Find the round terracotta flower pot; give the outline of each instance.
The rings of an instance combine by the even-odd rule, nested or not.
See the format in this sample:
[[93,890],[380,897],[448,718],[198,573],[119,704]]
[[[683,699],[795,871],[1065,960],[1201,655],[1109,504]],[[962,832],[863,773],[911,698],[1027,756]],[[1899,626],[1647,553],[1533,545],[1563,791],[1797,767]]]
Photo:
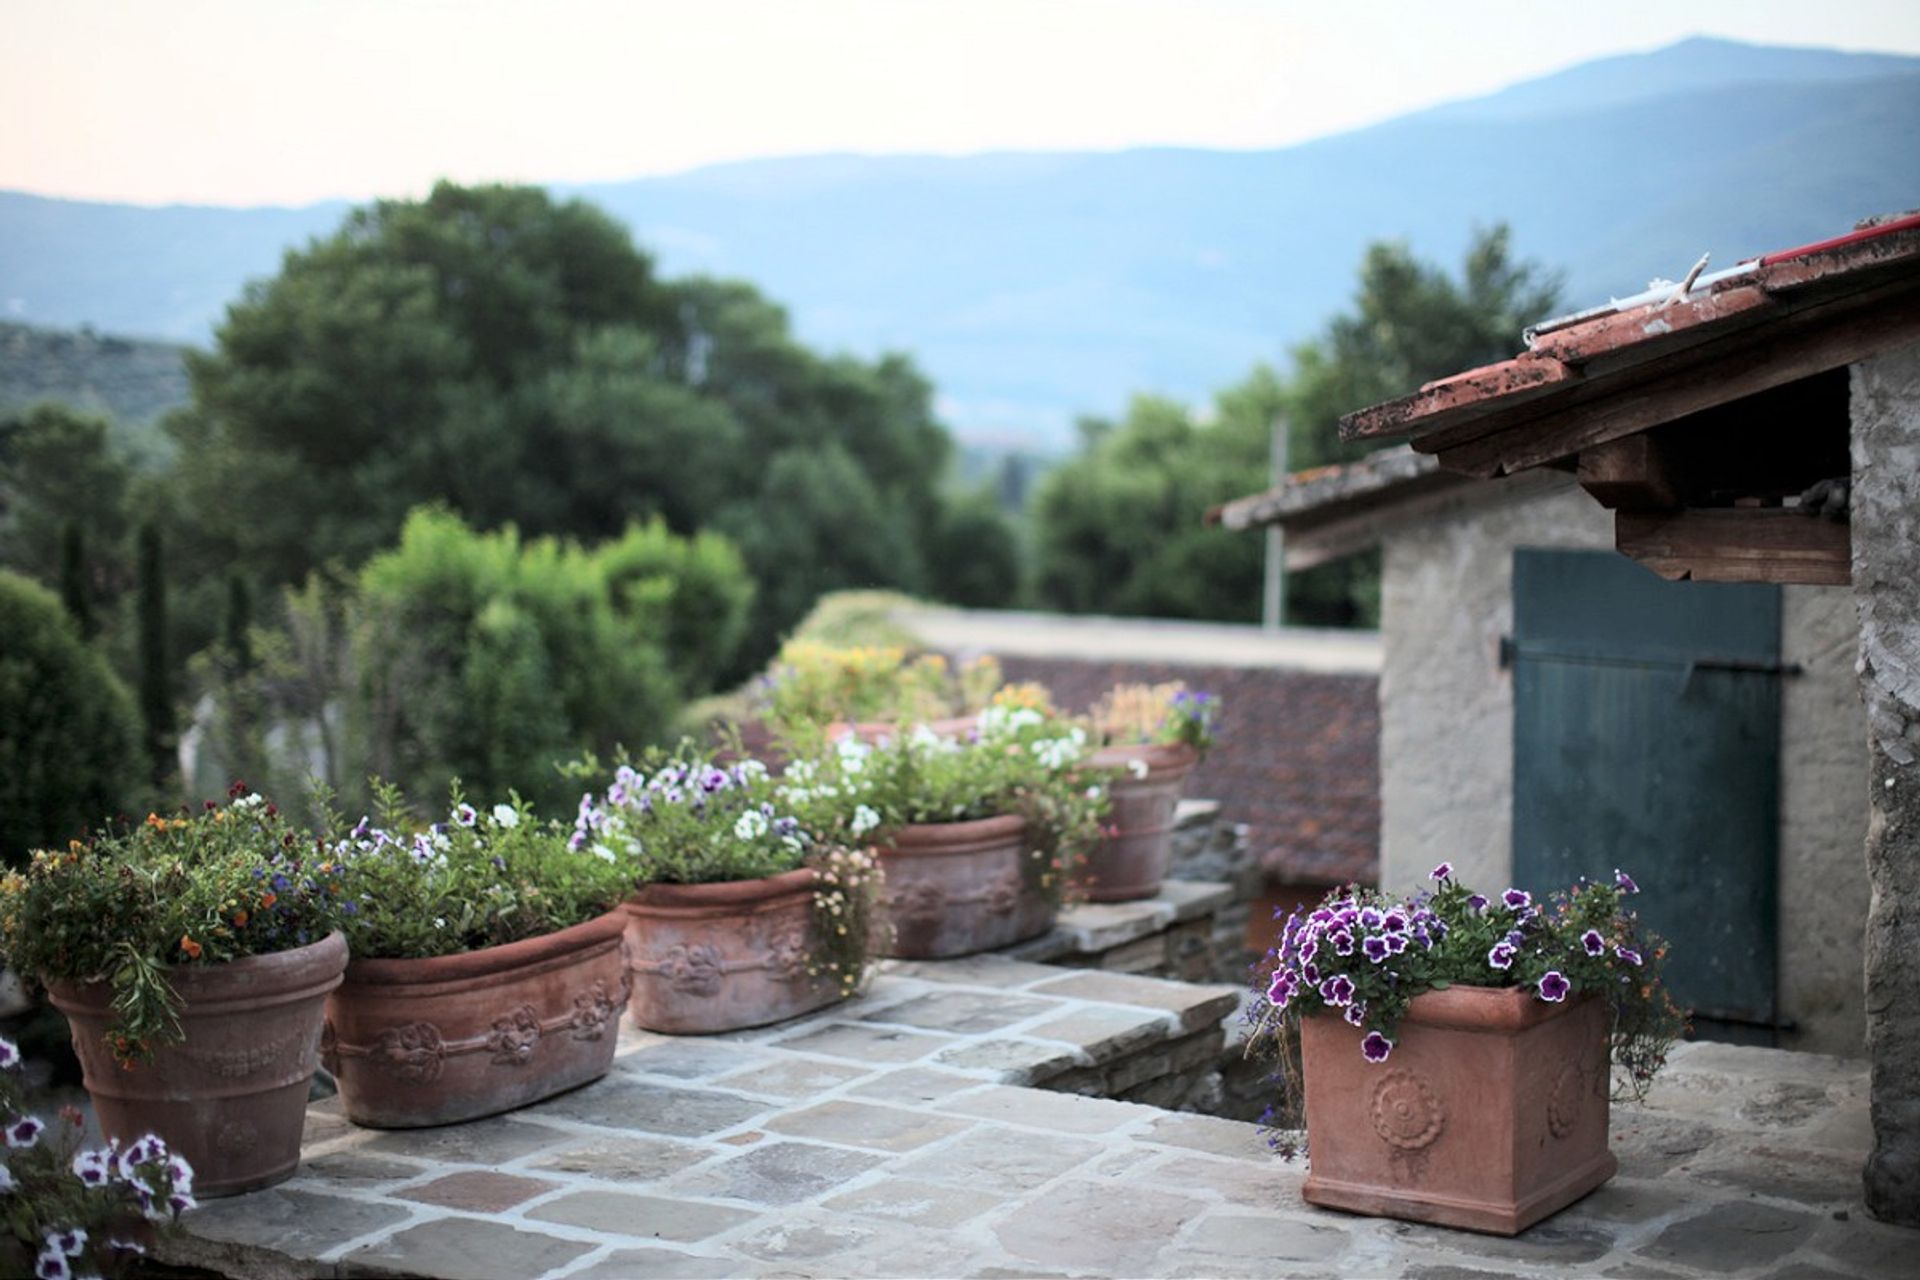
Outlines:
[[1618,1165],[1608,1148],[1610,1082],[1607,1005],[1595,995],[1556,1004],[1538,999],[1532,989],[1453,986],[1412,1000],[1386,1061],[1371,1063],[1362,1054],[1363,1031],[1326,1012],[1302,1019],[1301,1040],[1310,1164],[1302,1195],[1311,1204],[1512,1236],[1568,1205],[1611,1178]]
[[339,983],[348,958],[345,937],[337,931],[306,947],[200,967],[178,966],[168,973],[181,1000],[182,1041],[157,1047],[150,1061],[122,1069],[106,1046],[105,1034],[113,1019],[110,984],[48,981],[50,998],[69,1021],[84,1080],[103,1133],[126,1143],[152,1131],[193,1165],[195,1194],[204,1198],[231,1195],[281,1182],[296,1170],[311,1078],[318,1063],[325,998]]
[[1187,744],[1145,744],[1101,748],[1090,760],[1094,768],[1122,770],[1111,786],[1110,832],[1095,846],[1078,876],[1087,899],[1096,902],[1126,901],[1152,897],[1158,892],[1169,862],[1175,814],[1186,778],[1197,762],[1197,752]]
[[[828,724],[826,732],[829,739],[837,739],[851,732],[858,740],[870,744],[877,744],[883,740],[896,739],[904,732],[909,732],[921,722],[836,722]],[[974,716],[959,716],[923,722],[928,729],[941,736],[965,739],[978,723]]]
[[650,883],[624,902],[632,969],[631,1014],[637,1027],[674,1034],[707,1034],[776,1023],[840,1000],[840,985],[832,977],[809,975],[814,949],[813,899],[816,875],[807,867],[754,880],[687,885]]
[[598,1078],[610,1070],[627,984],[622,939],[626,918],[617,910],[559,932],[471,952],[430,958],[357,960],[348,966],[344,981],[328,1001],[324,1061],[336,1077],[345,1113],[356,1124],[384,1128],[422,1127],[472,1119],[525,1106]]
[[903,826],[878,851],[885,879],[882,902],[893,927],[894,939],[889,955],[900,958],[943,958],[1004,947],[1045,933],[1053,924],[1056,909],[1026,881],[1022,865],[1027,856],[1024,819],[1015,814],[970,821]]

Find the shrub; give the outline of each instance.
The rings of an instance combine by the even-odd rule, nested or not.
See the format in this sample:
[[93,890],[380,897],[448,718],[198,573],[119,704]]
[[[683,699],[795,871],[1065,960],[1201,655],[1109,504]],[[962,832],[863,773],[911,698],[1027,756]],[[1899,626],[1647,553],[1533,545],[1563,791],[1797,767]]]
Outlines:
[[736,547],[724,537],[703,532],[687,539],[674,535],[658,517],[646,524],[630,526],[622,537],[599,547],[593,556],[618,611],[638,633],[660,637],[683,696],[693,697],[712,692],[732,666],[746,635],[756,588]]
[[20,576],[0,570],[0,852],[11,866],[24,862],[27,850],[78,835],[87,823],[101,819],[125,802],[143,770],[129,767],[140,747],[140,726],[131,695],[113,673],[104,657],[84,642],[77,627],[52,593]]

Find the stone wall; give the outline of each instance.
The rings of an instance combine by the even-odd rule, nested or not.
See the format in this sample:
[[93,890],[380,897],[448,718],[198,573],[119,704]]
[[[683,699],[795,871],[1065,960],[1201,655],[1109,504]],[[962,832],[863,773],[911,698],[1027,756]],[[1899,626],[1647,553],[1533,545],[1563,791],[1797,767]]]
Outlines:
[[1378,682],[1374,676],[1283,669],[1084,661],[1068,657],[1003,656],[1000,661],[1009,679],[1044,683],[1063,707],[1082,712],[1117,683],[1179,681],[1220,695],[1226,703],[1217,748],[1189,777],[1185,794],[1218,800],[1222,821],[1245,826],[1253,853],[1269,878],[1281,883],[1331,886],[1354,880],[1372,884],[1376,875],[1380,809]]
[[[1524,478],[1486,485],[1484,500],[1388,533],[1383,562],[1384,657],[1381,678],[1381,884],[1405,892],[1419,886],[1435,862],[1451,860],[1466,883],[1498,887],[1511,876],[1512,702],[1510,675],[1499,663],[1499,641],[1512,630],[1511,554],[1518,547],[1611,548],[1612,515],[1567,479],[1554,489]],[[1865,721],[1852,676],[1854,621],[1846,588],[1787,587],[1783,598],[1782,657],[1806,669],[1782,683],[1779,1010],[1798,1030],[1782,1035],[1782,1047],[1857,1055],[1863,1044],[1861,920],[1866,914],[1867,891],[1860,853],[1864,833]]]

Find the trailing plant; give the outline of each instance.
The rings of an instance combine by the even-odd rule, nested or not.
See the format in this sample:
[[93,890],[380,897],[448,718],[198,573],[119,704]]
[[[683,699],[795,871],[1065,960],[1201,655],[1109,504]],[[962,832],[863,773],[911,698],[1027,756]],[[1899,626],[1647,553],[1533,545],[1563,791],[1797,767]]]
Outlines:
[[1367,1064],[1389,1060],[1400,1021],[1417,995],[1454,986],[1527,989],[1541,1002],[1560,1003],[1590,995],[1607,1000],[1612,1013],[1611,1056],[1616,1066],[1616,1096],[1642,1099],[1686,1023],[1665,992],[1659,975],[1668,944],[1646,930],[1623,900],[1639,891],[1631,877],[1617,870],[1611,883],[1584,881],[1539,903],[1526,891],[1511,887],[1494,899],[1472,891],[1454,879],[1451,865],[1443,862],[1430,873],[1434,887],[1403,900],[1354,886],[1334,891],[1315,909],[1293,911],[1280,933],[1270,980],[1258,985],[1247,1016],[1254,1026],[1248,1050],[1278,1059],[1281,1100],[1268,1114],[1277,1147],[1290,1156],[1296,1149],[1303,1093],[1296,1038],[1303,1017],[1336,1016],[1365,1031],[1360,1051]]
[[82,1149],[83,1117],[73,1106],[59,1108],[57,1125],[51,1126],[30,1112],[19,1051],[12,1042],[0,1038],[0,1116],[5,1116],[4,1148],[0,1148],[0,1274],[48,1280],[69,1280],[78,1274],[115,1275],[136,1265],[156,1224],[172,1225],[180,1214],[195,1207],[192,1166],[151,1133],[122,1148],[116,1140],[98,1148]]
[[420,958],[463,953],[550,934],[585,922],[612,910],[627,893],[628,882],[606,851],[578,848],[558,824],[540,821],[518,796],[483,809],[468,803],[456,782],[446,819],[421,827],[414,823],[399,788],[375,781],[376,813],[350,826],[334,812],[323,847],[338,863],[346,896],[344,926],[355,958]]
[[913,824],[948,823],[1017,813],[1026,820],[1027,855],[1021,863],[1030,887],[1054,904],[1063,901],[1077,868],[1101,835],[1101,821],[1110,807],[1108,771],[1092,769],[1086,729],[1036,707],[998,702],[982,711],[965,737],[939,734],[924,725],[873,745],[847,735],[789,766],[777,795],[810,827],[847,843],[882,843],[891,829]]
[[1105,745],[1183,744],[1192,747],[1203,757],[1215,743],[1215,721],[1220,709],[1220,700],[1210,693],[1188,690],[1184,683],[1177,681],[1155,685],[1136,683],[1115,686],[1094,705],[1090,715]]
[[[849,995],[862,985],[875,949],[880,871],[871,851],[825,837],[824,828],[808,825],[783,801],[782,788],[762,763],[750,757],[723,764],[683,743],[674,752],[654,748],[635,764],[621,763],[603,793],[582,795],[570,847],[613,860],[627,885],[720,883],[760,879],[807,867],[813,874],[814,951],[809,960],[809,974],[828,977]],[[596,773],[594,762],[584,762],[579,772]]]
[[108,1045],[124,1065],[145,1059],[154,1047],[180,1039],[179,1000],[170,973],[181,966],[206,965],[305,946],[326,936],[353,906],[342,898],[341,863],[288,823],[273,803],[235,782],[226,801],[166,817],[153,812],[140,824],[69,844],[64,851],[37,851],[24,872],[11,872],[0,884],[0,954],[13,969],[42,979],[110,983],[115,1019],[106,1034]]

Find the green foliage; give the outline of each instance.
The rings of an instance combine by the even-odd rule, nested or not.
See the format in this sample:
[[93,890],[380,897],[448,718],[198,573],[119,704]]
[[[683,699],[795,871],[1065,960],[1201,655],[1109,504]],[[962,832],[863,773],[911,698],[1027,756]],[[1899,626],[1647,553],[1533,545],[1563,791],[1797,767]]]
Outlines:
[[23,577],[0,569],[0,853],[10,865],[22,862],[29,849],[78,835],[90,823],[106,817],[138,790],[140,728],[132,697],[99,652],[85,644],[75,624],[50,592]]
[[107,1042],[122,1061],[141,1058],[157,1045],[179,1039],[178,1002],[168,970],[287,950],[323,939],[338,924],[338,870],[263,797],[246,791],[237,784],[224,806],[211,802],[172,819],[150,814],[144,822],[59,851],[36,851],[26,872],[11,872],[0,886],[0,953],[15,970],[40,977],[85,982],[104,978],[114,986],[116,1017]]
[[965,608],[1008,608],[1023,595],[1022,550],[1013,526],[991,490],[979,489],[948,504],[933,527],[927,545],[926,559],[931,577],[929,588],[940,600]]
[[41,403],[0,422],[0,563],[44,582],[53,582],[62,561],[62,545],[68,526],[77,523],[108,572],[128,532],[128,495],[133,471],[112,441],[108,421],[53,403]]
[[351,827],[336,813],[322,844],[341,867],[342,923],[354,956],[373,958],[417,958],[457,954],[546,935],[587,922],[615,908],[632,885],[609,856],[571,849],[564,831],[553,823],[539,821],[520,799],[476,810],[455,785],[446,819],[415,830],[402,792],[388,784],[375,786],[376,817],[364,817]]
[[755,588],[738,550],[726,538],[704,532],[689,538],[675,536],[659,518],[629,527],[622,536],[597,548],[595,558],[618,610],[636,629],[663,642],[682,696],[696,696],[713,691],[733,665],[746,638]]
[[143,524],[138,534],[137,599],[138,688],[140,712],[145,729],[145,747],[151,776],[156,785],[163,784],[173,771],[175,716],[168,648],[167,583],[164,568],[161,536],[156,524]]
[[62,530],[59,581],[61,600],[85,639],[92,640],[98,632],[98,622],[94,612],[91,589],[87,578],[84,530],[77,521],[69,521]]
[[653,619],[624,616],[616,609],[601,563],[577,545],[546,538],[524,542],[513,529],[478,534],[448,512],[425,509],[409,518],[398,547],[373,558],[359,576],[352,635],[356,722],[368,752],[367,771],[395,779],[414,794],[444,792],[458,777],[483,794],[501,794],[516,786],[540,803],[559,803],[566,794],[555,767],[582,749],[607,751],[624,737],[642,740],[664,730],[674,707],[674,686],[660,637],[644,629]]
[[1211,422],[1203,424],[1181,405],[1153,397],[1137,397],[1121,424],[1083,423],[1084,450],[1048,474],[1039,485],[1032,514],[1036,559],[1036,591],[1042,605],[1066,611],[1223,620],[1251,620],[1258,616],[1263,548],[1259,540],[1206,525],[1204,515],[1213,506],[1264,486],[1271,423],[1283,402],[1283,389],[1272,371],[1262,368],[1218,396]]

